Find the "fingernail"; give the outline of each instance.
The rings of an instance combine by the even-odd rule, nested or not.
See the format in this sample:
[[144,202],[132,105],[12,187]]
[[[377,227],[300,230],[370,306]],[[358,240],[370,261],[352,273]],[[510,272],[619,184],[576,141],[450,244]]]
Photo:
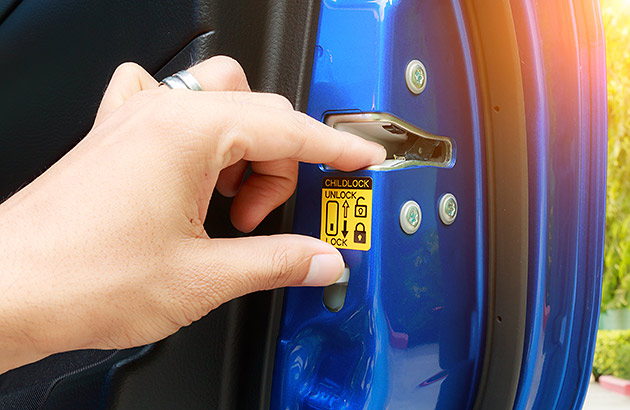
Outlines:
[[331,254],[320,254],[312,257],[308,273],[302,284],[305,286],[325,286],[333,283],[342,275],[344,266],[343,260],[339,255]]
[[[375,156],[374,163],[381,163],[385,160],[387,156],[387,152],[384,146],[380,144],[373,142],[372,142],[374,145],[378,147],[379,154]],[[376,153],[377,151],[375,148],[374,152]]]
[[387,150],[381,144],[380,149],[381,153],[379,159],[379,160],[383,160],[386,159],[387,155]]

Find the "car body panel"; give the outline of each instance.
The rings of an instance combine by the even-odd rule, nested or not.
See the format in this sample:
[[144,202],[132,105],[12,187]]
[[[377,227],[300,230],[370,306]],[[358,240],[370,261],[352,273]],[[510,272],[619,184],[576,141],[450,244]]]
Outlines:
[[[466,29],[458,4],[447,2],[408,2],[322,1],[308,114],[323,121],[328,114],[386,112],[429,132],[451,138],[456,146],[455,160],[446,168],[423,166],[393,170],[365,170],[353,173],[341,173],[315,165],[301,166],[294,223],[294,232],[320,237],[322,178],[333,176],[372,177],[373,183],[372,245],[369,251],[346,249],[341,251],[351,271],[345,305],[338,313],[329,312],[322,302],[323,288],[299,288],[286,290],[283,319],[276,358],[272,405],[273,409],[412,408],[422,402],[441,409],[471,407],[481,366],[485,333],[485,220],[483,194],[483,145],[474,77]],[[417,58],[426,65],[428,85],[421,95],[412,94],[407,88],[404,75],[407,62]],[[422,208],[422,225],[415,235],[406,235],[399,226],[400,206],[413,198]],[[455,223],[447,227],[438,219],[438,198],[449,191],[456,196],[460,209]]]

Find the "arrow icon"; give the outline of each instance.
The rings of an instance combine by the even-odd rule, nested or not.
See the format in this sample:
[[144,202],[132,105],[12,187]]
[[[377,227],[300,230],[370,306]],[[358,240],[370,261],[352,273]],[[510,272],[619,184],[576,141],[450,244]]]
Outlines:
[[347,228],[347,220],[344,220],[344,223],[343,228],[341,232],[342,233],[344,238],[346,237],[348,233]]
[[346,201],[348,200],[345,200],[342,206],[344,209],[344,218],[347,218],[347,213],[349,206],[348,202]]

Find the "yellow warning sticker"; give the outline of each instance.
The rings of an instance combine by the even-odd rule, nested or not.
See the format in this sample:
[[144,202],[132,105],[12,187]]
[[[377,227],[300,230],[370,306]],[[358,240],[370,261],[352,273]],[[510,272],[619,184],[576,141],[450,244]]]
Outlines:
[[320,239],[340,249],[369,250],[371,246],[372,193],[372,179],[368,177],[327,177],[323,179],[322,196],[321,230]]

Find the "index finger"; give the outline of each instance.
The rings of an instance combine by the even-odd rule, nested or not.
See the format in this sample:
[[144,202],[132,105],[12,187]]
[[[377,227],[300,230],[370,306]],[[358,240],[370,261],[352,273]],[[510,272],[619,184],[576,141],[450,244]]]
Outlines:
[[264,94],[248,93],[245,99],[237,93],[189,93],[177,103],[185,107],[184,113],[179,112],[177,122],[195,127],[190,131],[206,135],[212,150],[230,162],[222,164],[222,168],[242,159],[253,161],[271,161],[287,158],[310,163],[323,163],[344,171],[349,171],[380,163],[385,160],[386,154],[384,147],[379,144],[365,140],[353,134],[336,130],[298,111],[264,105]]

